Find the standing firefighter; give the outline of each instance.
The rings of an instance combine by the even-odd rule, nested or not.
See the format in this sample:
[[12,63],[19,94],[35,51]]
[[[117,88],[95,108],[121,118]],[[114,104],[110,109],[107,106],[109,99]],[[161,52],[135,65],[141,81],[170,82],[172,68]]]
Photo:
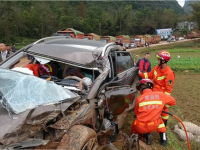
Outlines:
[[139,138],[144,138],[147,144],[150,145],[153,143],[153,137],[150,133],[154,132],[156,129],[159,134],[160,134],[161,144],[162,146],[166,146],[167,142],[166,133],[166,128],[162,119],[160,115],[165,105],[172,106],[176,104],[176,103],[175,99],[171,96],[159,91],[151,91],[154,87],[153,83],[151,80],[147,79],[142,79],[139,83],[137,87],[141,94],[142,95],[138,97],[136,101],[134,112],[136,116],[136,120],[133,122],[132,127],[132,133],[134,133],[139,134]]
[[[171,94],[174,83],[175,75],[173,71],[171,69],[167,64],[167,62],[171,59],[170,54],[168,51],[164,50],[161,50],[156,56],[158,60],[158,62],[157,60],[158,65],[154,67],[151,71],[152,72],[147,73],[143,73],[139,71],[139,75],[144,79],[152,79],[154,83],[154,86],[153,91],[160,91],[164,92],[164,93],[169,95]],[[165,124],[165,126],[167,125],[167,121],[169,117],[169,115],[168,114],[162,113],[161,116]],[[167,112],[168,112],[168,106],[166,105],[163,110]]]

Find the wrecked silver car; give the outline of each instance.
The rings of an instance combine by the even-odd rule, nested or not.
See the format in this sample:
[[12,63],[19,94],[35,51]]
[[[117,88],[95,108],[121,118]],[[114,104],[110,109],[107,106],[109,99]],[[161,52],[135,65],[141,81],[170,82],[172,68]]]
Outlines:
[[[74,39],[60,36],[58,37],[50,37],[41,39],[23,48],[0,64],[0,121],[0,148],[3,149],[39,148],[52,149],[80,150],[87,149],[94,150],[104,145],[110,144],[116,140],[120,129],[125,122],[128,115],[134,108],[137,94],[136,85],[138,82],[138,68],[134,68],[133,60],[130,52],[125,51],[121,51],[119,47],[113,43],[106,43],[95,41],[90,41],[82,39]],[[38,64],[38,66],[46,64],[54,65],[54,74],[50,74],[43,72],[43,75],[35,76],[27,71],[26,65],[30,64]],[[82,73],[83,77],[73,76],[66,73],[70,67],[75,67]],[[87,80],[83,79],[87,76]]]

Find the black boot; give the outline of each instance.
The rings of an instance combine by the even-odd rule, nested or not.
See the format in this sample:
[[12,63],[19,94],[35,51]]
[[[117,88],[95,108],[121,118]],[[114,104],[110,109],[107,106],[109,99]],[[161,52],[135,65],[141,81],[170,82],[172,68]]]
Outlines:
[[160,133],[159,132],[160,136],[161,145],[164,147],[167,145],[167,140],[166,133]]
[[167,120],[164,121],[165,127],[167,126]]
[[146,144],[148,145],[152,145],[153,143],[153,135],[152,135],[149,133],[145,134],[144,136],[146,140]]

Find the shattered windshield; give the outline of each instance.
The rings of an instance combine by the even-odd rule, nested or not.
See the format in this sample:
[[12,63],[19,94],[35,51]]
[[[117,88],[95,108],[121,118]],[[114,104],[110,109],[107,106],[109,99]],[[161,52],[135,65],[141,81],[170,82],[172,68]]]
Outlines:
[[40,105],[46,105],[56,103],[60,103],[60,101],[68,100],[77,97],[77,95],[68,90],[63,88],[63,87],[58,85],[51,81],[44,80],[34,76],[21,73],[1,68],[0,69],[0,98],[2,103],[6,108],[9,112],[13,113],[18,114],[25,111],[27,109],[32,109]]

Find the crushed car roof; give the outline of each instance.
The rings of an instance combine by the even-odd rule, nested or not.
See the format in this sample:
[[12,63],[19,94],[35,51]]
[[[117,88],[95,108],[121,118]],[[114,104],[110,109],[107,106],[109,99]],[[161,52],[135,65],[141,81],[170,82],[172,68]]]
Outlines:
[[80,64],[85,66],[96,67],[96,61],[99,56],[103,50],[103,48],[107,43],[100,42],[81,39],[61,38],[53,38],[45,41],[45,40],[38,43],[34,45],[27,50],[29,51],[27,52],[40,54],[48,56],[51,58],[57,58]]

